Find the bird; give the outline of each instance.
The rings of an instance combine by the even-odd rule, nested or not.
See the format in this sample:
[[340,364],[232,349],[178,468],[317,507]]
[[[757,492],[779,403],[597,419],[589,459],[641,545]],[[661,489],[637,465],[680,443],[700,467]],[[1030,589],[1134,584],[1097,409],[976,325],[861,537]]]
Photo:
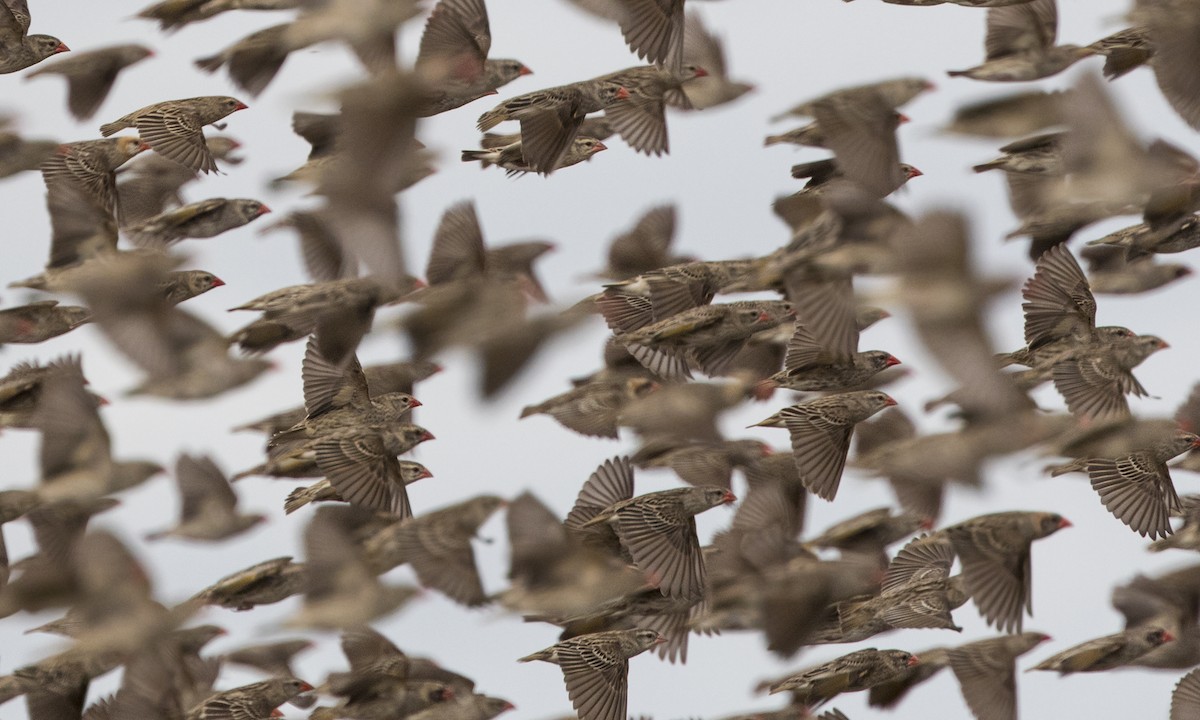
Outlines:
[[1200,446],[1200,437],[1188,432],[1178,431],[1172,436],[1155,443],[1152,447],[1141,449],[1118,458],[1092,458],[1087,460],[1086,467],[1092,486],[1100,496],[1102,503],[1119,519],[1142,536],[1154,539],[1171,533],[1169,514],[1182,512],[1182,504],[1174,488],[1166,462],[1176,456]]
[[809,491],[825,500],[832,501],[837,493],[855,425],[888,407],[894,406],[897,402],[887,394],[877,391],[857,391],[830,395],[788,407],[751,427],[785,427],[791,436],[793,457],[802,482]]
[[526,163],[535,173],[546,174],[553,172],[576,136],[586,116],[629,98],[630,92],[618,84],[600,79],[574,83],[525,94],[510,99],[480,116],[477,126],[480,131],[487,131],[506,120],[518,120],[521,124],[522,152]]
[[957,679],[965,701],[974,715],[982,720],[1016,720],[1018,703],[1015,670],[1015,659],[1052,638],[1048,635],[1036,632],[1025,632],[1017,634],[986,639],[951,648],[946,651],[949,664]]
[[717,486],[690,487],[655,492],[633,496],[633,469],[628,457],[620,456],[606,461],[588,478],[565,522],[568,529],[587,535],[601,532],[608,526],[628,552],[636,566],[651,577],[651,584],[657,586],[662,595],[671,598],[699,598],[705,589],[705,566],[696,533],[695,515],[717,506],[737,500],[730,490]]
[[1090,46],[1056,45],[1058,17],[1056,0],[1032,0],[1020,4],[989,8],[987,18],[986,61],[981,65],[965,70],[952,70],[947,73],[952,77],[963,76],[978,80],[998,82],[1016,82],[1036,80],[1057,74],[1079,61],[1098,52]]
[[211,238],[251,222],[270,212],[270,208],[258,200],[246,199],[211,198],[167,211],[126,228],[126,232],[135,243],[143,247],[165,248],[186,238]]
[[841,693],[869,690],[873,686],[886,681],[897,675],[905,669],[919,664],[919,657],[905,651],[869,648],[851,653],[790,676],[769,686],[770,693],[791,692],[799,705],[809,708],[818,707]]
[[71,331],[91,321],[91,312],[86,307],[61,305],[55,300],[45,300],[0,310],[0,345],[7,343],[39,343]]
[[50,57],[70,50],[65,43],[55,37],[42,34],[27,34],[31,24],[31,17],[26,0],[4,0],[0,5],[0,74],[14,73],[37,64]]
[[267,516],[260,514],[236,514],[237,498],[225,475],[211,458],[204,456],[193,456],[184,454],[179,457],[176,463],[175,477],[181,500],[180,523],[170,530],[149,533],[146,540],[156,540],[168,537],[175,537],[192,540],[217,541],[229,539],[267,521]]
[[[461,158],[463,162],[479,162],[482,168],[497,166],[505,170],[506,177],[518,177],[536,171],[526,163],[522,150],[523,144],[519,141],[501,147],[478,150],[461,150]],[[596,154],[609,148],[599,140],[580,134],[572,141],[554,169],[560,169],[573,166],[589,160]]]
[[581,720],[621,720],[627,716],[629,660],[664,641],[662,635],[654,630],[632,629],[587,634],[566,640],[545,649],[521,658],[518,662],[546,661],[560,666],[571,702]]
[[141,44],[123,44],[78,53],[40,68],[26,75],[27,80],[38,76],[61,75],[66,79],[68,86],[67,106],[72,115],[80,121],[89,119],[96,113],[107,97],[120,73],[135,64],[154,55],[153,51]]
[[158,154],[195,171],[213,173],[219,171],[213,156],[206,143],[202,128],[219,121],[234,112],[249,107],[237,99],[227,96],[205,96],[159,102],[142,108],[101,126],[101,133],[105,138],[127,128],[136,128],[140,138]]
[[1079,672],[1099,672],[1123,666],[1163,644],[1174,640],[1173,635],[1161,628],[1137,628],[1112,635],[1090,640],[1056,654],[1029,669],[1056,671],[1063,675]]
[[1022,632],[1023,610],[1032,613],[1030,546],[1033,542],[1073,525],[1067,519],[1055,513],[1041,512],[1009,511],[982,515],[946,528],[942,531],[951,542],[962,564],[967,590],[982,616],[992,625],[1005,632]]

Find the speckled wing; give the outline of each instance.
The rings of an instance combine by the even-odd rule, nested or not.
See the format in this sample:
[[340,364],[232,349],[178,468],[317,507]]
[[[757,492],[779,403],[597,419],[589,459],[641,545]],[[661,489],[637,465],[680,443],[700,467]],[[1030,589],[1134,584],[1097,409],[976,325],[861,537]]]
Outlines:
[[950,537],[961,562],[968,592],[982,615],[990,624],[1005,632],[1021,632],[1023,608],[1031,608],[1030,584],[1031,564],[1028,544],[1015,546],[1018,541],[1008,527],[990,528],[977,525],[969,527],[951,529]]
[[574,112],[580,99],[577,92],[571,96],[563,98],[550,107],[530,113],[523,113],[520,118],[522,153],[530,170],[542,174],[548,174],[557,168],[560,159],[577,134],[583,119]]
[[381,439],[372,433],[338,439],[321,440],[316,446],[316,463],[344,500],[352,504],[380,512],[387,512],[404,519],[413,515],[396,458],[388,453]]
[[684,517],[675,505],[646,501],[635,501],[618,512],[617,533],[639,569],[651,575],[663,596],[675,598],[697,598],[703,595],[705,587],[705,573],[702,554],[698,544],[694,517]]
[[1172,694],[1169,720],[1193,720],[1200,717],[1200,670],[1193,670],[1183,677],[1176,686]]
[[1125,393],[1135,381],[1130,373],[1117,367],[1115,362],[1110,356],[1086,354],[1078,358],[1061,361],[1053,367],[1052,376],[1055,387],[1063,397],[1070,412],[1078,417],[1085,417],[1094,420],[1127,417],[1130,413]]
[[319,351],[316,338],[309,339],[302,364],[302,375],[305,405],[308,418],[315,418],[337,408],[350,406],[363,409],[370,406],[368,386],[359,361],[353,356],[345,368],[341,368],[327,360]]
[[628,663],[611,644],[597,644],[574,643],[558,648],[558,663],[563,671],[565,684],[573,706],[581,720],[625,720],[627,707]]
[[790,434],[794,460],[802,482],[809,491],[826,500],[832,501],[836,495],[847,457],[854,425],[833,422],[821,412],[807,412],[802,406],[783,410],[784,422]]
[[89,152],[85,149],[66,145],[42,164],[42,173],[47,185],[57,182],[69,182],[74,183],[85,189],[103,208],[115,215],[117,211],[117,196],[115,176],[108,168],[97,163],[96,153]]
[[214,173],[218,169],[215,161],[207,146],[202,130],[196,118],[190,113],[165,110],[154,110],[138,117],[136,125],[140,138],[159,154],[192,170],[207,173]]
[[574,505],[564,522],[567,528],[575,530],[580,529],[607,508],[633,497],[634,485],[633,467],[628,456],[619,456],[607,460],[594,471],[582,487]]
[[1089,335],[1095,328],[1096,303],[1088,282],[1080,266],[1065,245],[1059,245],[1047,251],[1039,258],[1034,276],[1021,289],[1024,300],[1022,307],[1025,319],[1025,340],[1031,346],[1037,346],[1061,337]]
[[605,116],[614,130],[635,150],[646,155],[659,156],[669,153],[669,142],[664,103],[661,98],[639,96],[635,94],[625,101],[616,103],[605,109]]
[[1010,55],[1045,51],[1054,45],[1057,31],[1057,17],[1056,0],[1035,0],[1024,4],[988,9],[985,46],[987,59],[991,60]]
[[663,65],[672,69],[681,68],[684,42],[684,0],[620,0],[623,12],[620,25],[624,38],[632,50],[648,62]]
[[955,557],[954,547],[949,540],[939,535],[923,535],[912,540],[903,547],[889,565],[881,585],[881,593],[886,594],[898,590],[911,582],[935,579],[944,579],[948,576]]
[[1177,495],[1165,464],[1155,462],[1148,452],[1140,452],[1114,459],[1104,458],[1090,459],[1086,465],[1093,489],[1097,491],[1105,507],[1129,527],[1143,536],[1154,538],[1171,534],[1170,515],[1181,510],[1181,501]]
[[486,250],[481,228],[473,201],[464,201],[449,208],[443,215],[435,234],[429,261],[426,270],[426,278],[431,285],[447,282],[454,279],[484,274],[486,261]]
[[1015,677],[1014,660],[1010,654],[1002,651],[1005,637],[992,640],[976,642],[960,648],[952,648],[947,651],[951,667],[960,685],[964,699],[977,720],[1017,720],[1017,693]]

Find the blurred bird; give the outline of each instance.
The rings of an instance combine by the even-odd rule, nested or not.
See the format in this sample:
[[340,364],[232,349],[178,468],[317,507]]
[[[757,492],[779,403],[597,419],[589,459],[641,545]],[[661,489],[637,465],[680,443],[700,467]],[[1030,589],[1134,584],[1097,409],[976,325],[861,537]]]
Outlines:
[[68,84],[68,110],[79,121],[90,119],[103,103],[113,86],[118,75],[127,68],[155,54],[149,49],[139,44],[123,44],[74,54],[70,57],[41,68],[26,75],[26,79],[55,74],[64,76]]
[[70,51],[66,44],[52,36],[39,34],[29,35],[28,31],[31,24],[31,17],[26,0],[3,0],[0,4],[0,74],[17,72],[32,66],[55,54]]

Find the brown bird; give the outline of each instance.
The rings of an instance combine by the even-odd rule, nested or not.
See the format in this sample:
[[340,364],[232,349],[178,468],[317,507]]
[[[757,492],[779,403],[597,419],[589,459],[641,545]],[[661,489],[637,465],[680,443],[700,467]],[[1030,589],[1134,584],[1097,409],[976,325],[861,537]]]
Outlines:
[[521,137],[526,164],[535,172],[548,175],[559,165],[562,157],[576,136],[586,115],[599,111],[630,97],[629,91],[616,83],[596,79],[555,87],[518,96],[502,103],[479,117],[478,128],[485,131],[506,120],[518,120],[521,124]]
[[217,122],[232,113],[248,107],[236,98],[224,96],[206,96],[162,102],[147,106],[100,127],[103,136],[107,137],[125,128],[136,128],[141,139],[161,155],[193,170],[208,173],[217,172],[218,168],[202,132],[204,126]]
[[396,611],[419,594],[419,589],[404,585],[394,586],[381,583],[370,565],[364,548],[355,542],[355,536],[371,518],[371,514],[356,507],[326,505],[318,509],[305,531],[304,540],[306,559],[303,607],[285,623],[288,627],[344,630],[359,627]]
[[1163,628],[1136,628],[1119,633],[1090,640],[1056,654],[1030,669],[1056,671],[1063,675],[1078,672],[1098,672],[1125,666],[1134,660],[1163,644],[1176,639]]
[[1022,4],[989,8],[987,18],[986,59],[983,65],[965,70],[947,72],[951,77],[964,76],[979,80],[1002,82],[1031,81],[1055,75],[1082,59],[1098,52],[1092,46],[1055,45],[1058,24],[1056,0],[1033,0]]
[[979,720],[1017,720],[1017,691],[1015,675],[1015,659],[1042,643],[1051,639],[1047,634],[1027,632],[969,643],[946,651],[949,663],[959,683],[964,699],[974,716]]
[[471,542],[478,530],[506,501],[494,495],[482,495],[403,522],[393,523],[368,539],[365,545],[369,563],[375,573],[381,573],[406,562],[411,565],[421,583],[445,594],[455,601],[470,607],[486,604],[490,599],[483,589]]
[[51,141],[26,139],[11,128],[13,118],[0,114],[0,178],[8,177],[19,172],[36,169],[57,150],[59,143]]
[[183,454],[177,459],[175,477],[181,501],[180,521],[177,526],[169,530],[148,534],[145,539],[153,541],[166,537],[177,537],[190,540],[209,541],[218,541],[237,536],[266,521],[266,516],[259,514],[236,514],[238,500],[225,475],[212,459],[206,456],[194,456]]
[[290,23],[284,23],[259,30],[237,41],[214,55],[196,59],[194,65],[204,71],[212,74],[224,66],[228,67],[229,77],[237,87],[255,97],[265,90],[286,61],[292,48],[285,44],[285,36],[290,28]]
[[[284,505],[285,513],[289,514],[310,503],[327,501],[346,502],[345,498],[329,479],[324,479],[310,486],[294,490],[286,497]],[[421,464],[412,461],[400,460],[398,464],[398,480],[406,486],[425,478],[433,477],[432,473]],[[390,490],[390,485],[397,481],[385,475],[381,480]],[[358,441],[356,448],[374,443]],[[342,444],[348,443],[345,438],[338,442]],[[319,458],[315,457],[319,470],[320,462]],[[388,436],[384,435],[384,446]],[[386,508],[384,512],[395,512]],[[331,461],[325,460],[327,465]],[[343,460],[343,465],[348,461]]]
[[519,662],[543,661],[558,665],[562,669],[568,694],[580,720],[623,720],[627,717],[629,659],[665,641],[661,634],[652,630],[635,629],[594,633],[565,640],[545,649],[519,659]]
[[120,218],[115,170],[150,146],[135,138],[123,137],[112,139],[85,141],[62,145],[41,167],[43,177],[48,189],[54,183],[69,182],[85,190],[104,209]]
[[779,326],[792,312],[790,304],[782,301],[741,301],[692,308],[632,331],[619,334],[617,338],[647,369],[668,380],[691,378],[691,364],[710,376],[721,375],[753,334]]
[[198,296],[205,293],[214,288],[224,286],[226,282],[206,271],[194,270],[186,271],[172,271],[167,274],[167,278],[162,282],[162,288],[169,304],[177,304]]
[[1106,245],[1085,246],[1079,255],[1088,262],[1088,279],[1094,293],[1105,294],[1139,294],[1156,289],[1191,275],[1191,268],[1181,264],[1159,264],[1146,255],[1130,261],[1127,252],[1119,247]]
[[905,651],[868,648],[851,653],[793,675],[770,686],[770,694],[790,691],[798,703],[808,708],[813,708],[821,705],[842,693],[868,690],[875,685],[893,678],[905,669],[919,664],[919,658]]
[[900,117],[885,95],[878,91],[861,90],[856,92],[835,93],[812,104],[813,117],[821,129],[825,146],[834,152],[838,167],[846,178],[867,189],[878,197],[886,197],[910,179],[900,162],[896,131],[900,123]]
[[259,605],[273,604],[303,592],[308,581],[306,565],[292,562],[292,557],[278,557],[255,564],[226,576],[197,593],[193,599],[206,604],[217,605],[239,611],[249,610]]
[[136,17],[157,21],[161,30],[169,32],[177,30],[189,24],[206,20],[236,9],[251,10],[278,10],[295,9],[303,4],[302,0],[182,0],[161,0],[139,11]]
[[[517,177],[536,171],[526,163],[522,150],[523,144],[519,140],[511,144],[496,148],[480,150],[461,150],[461,158],[463,162],[480,162],[482,168],[486,168],[494,165],[503,168],[506,172],[506,177]],[[589,160],[595,154],[608,149],[603,143],[595,138],[579,135],[571,142],[555,169],[569,167]]]
[[1032,542],[1071,526],[1070,522],[1058,514],[1043,512],[1010,511],[979,516],[942,530],[953,544],[962,564],[967,590],[983,617],[992,625],[1005,632],[1021,632],[1023,609],[1032,614],[1030,549]]
[[0,4],[0,74],[13,73],[27,68],[38,63],[55,54],[69,51],[68,47],[60,40],[52,36],[39,34],[29,35],[28,31],[31,23],[31,17],[26,0],[3,0]]
[[210,238],[244,225],[270,212],[266,205],[256,200],[242,199],[210,198],[162,213],[125,229],[135,243],[143,247],[164,248],[187,238]]
[[495,94],[498,89],[521,76],[532,74],[531,70],[519,61],[508,59],[488,59],[492,39],[487,9],[483,0],[442,0],[434,8],[427,21],[421,38],[415,69],[435,88],[421,116],[428,116],[460,107],[485,95]]
[[612,104],[604,110],[609,126],[637,151],[649,155],[659,156],[670,152],[665,112],[667,104],[684,109],[691,109],[691,104],[682,88],[686,82],[708,76],[707,70],[688,64],[675,72],[656,66],[639,66],[604,75],[594,81],[615,83],[628,90],[629,98],[622,102]]
[[87,308],[76,306],[64,306],[53,300],[48,300],[0,310],[0,343],[35,344],[64,334],[91,320],[91,313]]
[[113,86],[118,75],[125,69],[154,54],[151,50],[139,44],[124,44],[74,54],[69,58],[58,61],[26,75],[26,80],[39,76],[55,74],[64,76],[68,84],[68,109],[77,120],[85,120],[92,117],[106,98]]
[[186,712],[185,720],[207,720],[211,718],[263,718],[271,715],[276,708],[299,694],[314,689],[309,683],[295,678],[274,678],[269,680],[242,686],[216,694]]
[[625,405],[632,400],[645,396],[657,389],[657,384],[646,378],[635,377],[627,379],[617,378],[610,380],[590,381],[571,390],[548,399],[538,404],[525,407],[520,414],[521,419],[534,415],[543,414],[551,416],[564,427],[586,436],[616,439],[618,435],[618,420]]
[[[33,424],[46,380],[57,377],[56,367],[66,364],[74,364],[73,360],[61,358],[44,365],[36,361],[28,361],[15,364],[0,380],[0,427],[33,428]],[[94,405],[101,405],[105,402],[98,396],[88,393]],[[0,519],[5,518],[4,514],[0,512]]]
[[234,333],[231,339],[248,353],[263,353],[281,344],[314,335],[319,352],[329,361],[338,366],[345,365],[354,354],[362,338],[371,328],[377,308],[406,300],[412,291],[425,285],[418,279],[407,275],[385,280],[375,274],[290,286],[271,291],[231,310],[250,310],[262,312],[261,318]]
[[[191,169],[153,153],[141,155],[138,160],[122,170],[118,179],[117,190],[124,222],[128,224],[135,224],[160,214],[169,208],[184,205],[184,200],[180,191],[184,186],[197,180],[199,176]],[[241,146],[239,142],[229,137],[216,136],[207,138],[205,143],[216,160],[236,165],[242,162],[241,158],[232,153]]]
[[1087,460],[1086,467],[1093,487],[1099,494],[1102,502],[1117,518],[1144,537],[1154,538],[1171,534],[1170,515],[1182,512],[1182,504],[1176,492],[1166,463],[1174,457],[1200,446],[1200,437],[1186,431],[1177,431],[1172,437],[1158,442],[1153,446],[1116,458],[1094,458]]
[[403,421],[410,410],[421,405],[420,401],[405,392],[395,392],[371,398],[366,378],[356,357],[352,356],[344,369],[326,359],[318,349],[316,339],[308,342],[302,369],[305,393],[306,418],[292,427],[274,435],[268,443],[269,456],[278,455],[298,444],[314,439],[319,439],[331,432],[357,428],[382,431]]
[[607,525],[628,551],[635,565],[650,576],[662,595],[671,598],[698,598],[705,592],[705,566],[696,533],[695,515],[722,504],[732,503],[737,499],[728,489],[714,486],[680,488],[633,496],[633,472],[629,459],[623,456],[606,461],[585,483],[565,524],[568,528],[585,534],[598,532]]
[[855,425],[897,403],[888,395],[878,391],[857,391],[826,396],[786,408],[751,427],[784,427],[790,432],[794,459],[804,486],[811,492],[831,502],[837,493]]

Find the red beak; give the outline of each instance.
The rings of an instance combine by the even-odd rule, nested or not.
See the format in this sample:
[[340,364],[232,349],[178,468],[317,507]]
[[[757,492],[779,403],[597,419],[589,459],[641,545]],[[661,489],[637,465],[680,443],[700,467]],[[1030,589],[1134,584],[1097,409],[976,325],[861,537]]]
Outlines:
[[910,179],[921,176],[925,173],[914,167],[911,167],[907,174],[907,178]]
[[219,287],[227,284],[222,280],[220,278],[214,277],[212,283],[211,287]]
[[419,407],[423,405],[420,401],[415,398],[412,398],[411,401],[410,407],[413,408]]
[[1062,518],[1059,523],[1058,528],[1063,529],[1073,527],[1073,525],[1067,518]]
[[696,67],[694,75],[695,78],[705,77],[710,74],[704,69],[700,67]]
[[889,367],[901,364],[901,361],[893,356],[889,355],[886,361],[886,367]]
[[607,147],[607,146],[600,142],[597,142],[593,149],[593,153],[609,149]]
[[625,87],[620,87],[617,93],[616,97],[621,100],[628,99],[630,96],[629,92]]
[[908,116],[902,113],[897,113],[897,119],[899,124],[910,122],[912,120]]
[[731,503],[736,502],[737,498],[732,492],[727,490],[723,497],[723,503]]
[[55,47],[55,54],[65,52],[69,52],[70,49],[65,43],[61,42]]
[[895,399],[889,396],[884,396],[886,397],[885,406],[889,406],[888,407],[897,405]]
[[913,655],[907,661],[906,665],[910,667],[916,666],[920,663],[920,659],[917,656]]
[[427,431],[422,435],[422,440],[425,441],[435,440],[436,438],[431,432]]
[[431,478],[435,476],[427,469],[420,471],[417,479]]
[[247,105],[240,101],[238,101],[236,107],[235,106],[235,111],[246,109],[248,109]]
[[1176,639],[1170,632],[1164,631],[1163,634],[1163,642],[1170,642]]
[[521,65],[519,72],[519,76],[531,75],[533,72],[531,69],[524,65]]
[[428,283],[419,278],[414,279],[412,284],[414,289],[420,289],[428,287]]
[[260,206],[256,214],[258,216],[264,215],[272,212],[268,206],[264,205],[260,205]]

